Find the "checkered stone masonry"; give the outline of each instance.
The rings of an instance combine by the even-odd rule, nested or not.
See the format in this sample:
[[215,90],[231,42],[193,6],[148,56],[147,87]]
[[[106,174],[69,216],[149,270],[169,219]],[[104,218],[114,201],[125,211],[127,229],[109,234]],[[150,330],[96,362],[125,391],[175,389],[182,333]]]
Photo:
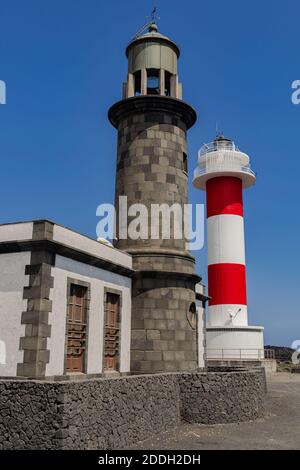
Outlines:
[[25,335],[20,338],[20,350],[24,350],[23,363],[17,364],[17,376],[37,378],[45,377],[46,370],[46,366],[49,361],[50,352],[47,348],[47,338],[51,336],[51,325],[49,325],[49,315],[52,309],[52,302],[50,299],[50,290],[53,286],[53,278],[51,275],[51,269],[54,263],[54,254],[37,245],[34,249],[34,242],[42,238],[46,240],[53,240],[53,224],[47,221],[34,222],[33,229],[33,245],[30,264],[25,267],[25,274],[29,275],[29,286],[24,287],[23,298],[27,300],[27,310],[22,313],[21,323],[25,325]]
[[[147,240],[118,239],[115,246],[133,255],[133,266],[136,272],[133,278],[132,307],[131,373],[140,373],[191,371],[197,369],[197,330],[189,323],[188,314],[191,305],[195,300],[195,284],[199,279],[194,270],[194,259],[186,249],[186,242],[184,238],[174,239],[173,221],[171,216],[170,239],[163,239],[161,233],[161,217],[158,225],[159,239],[153,239],[149,236]],[[184,158],[187,153],[186,134],[188,128],[193,124],[196,117],[194,111],[184,102],[163,97],[148,97],[133,98],[119,102],[111,108],[109,115],[111,121],[118,130],[118,148],[116,182],[116,209],[119,214],[119,196],[127,196],[128,207],[137,203],[144,204],[148,210],[148,226],[150,231],[151,204],[180,205],[182,209],[188,202],[188,176],[184,166]]]
[[[182,206],[188,203],[188,181],[187,174],[183,169],[183,155],[187,153],[186,138],[186,126],[183,121],[164,112],[150,112],[139,114],[126,118],[120,122],[118,130],[118,151],[116,189],[116,204],[118,210],[118,197],[124,195],[128,197],[128,206],[137,203],[145,204],[148,210],[150,227],[151,204],[167,204],[171,206],[176,203]],[[168,240],[118,240],[118,248],[127,250],[141,248],[160,248],[176,250],[186,253],[184,239],[176,240],[172,237]],[[174,228],[171,224],[171,233]]]
[[145,275],[141,275],[135,278],[133,296],[132,331],[131,354],[131,371],[138,373],[147,373],[163,371],[169,372],[191,370],[195,370],[197,366],[197,339],[196,330],[188,323],[187,315],[190,305],[195,300],[194,283],[184,278],[174,277]]

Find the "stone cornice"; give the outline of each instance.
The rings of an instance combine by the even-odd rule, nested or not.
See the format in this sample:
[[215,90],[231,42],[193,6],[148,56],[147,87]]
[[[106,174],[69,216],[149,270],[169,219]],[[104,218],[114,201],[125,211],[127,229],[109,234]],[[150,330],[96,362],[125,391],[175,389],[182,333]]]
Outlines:
[[147,271],[143,270],[144,271],[137,271],[133,274],[133,278],[136,279],[141,278],[145,279],[149,278],[154,279],[169,279],[167,280],[174,279],[174,280],[183,279],[189,281],[196,284],[201,281],[201,277],[195,273],[188,273],[169,271],[155,271],[151,270]]
[[54,254],[55,255],[59,255],[90,265],[118,274],[130,277],[134,271],[130,269],[113,262],[106,260],[100,258],[70,246],[65,245],[59,242],[47,239],[41,240],[34,240],[30,239],[30,240],[6,242],[0,242],[0,254],[5,253],[12,253],[28,251],[34,252],[43,250]]
[[195,123],[197,119],[197,114],[193,107],[181,100],[163,96],[143,95],[122,100],[112,105],[108,112],[108,117],[112,125],[117,128],[120,121],[121,120],[132,114],[140,113],[159,112],[163,112],[171,114],[173,117],[177,117],[185,123],[187,129],[191,128]]

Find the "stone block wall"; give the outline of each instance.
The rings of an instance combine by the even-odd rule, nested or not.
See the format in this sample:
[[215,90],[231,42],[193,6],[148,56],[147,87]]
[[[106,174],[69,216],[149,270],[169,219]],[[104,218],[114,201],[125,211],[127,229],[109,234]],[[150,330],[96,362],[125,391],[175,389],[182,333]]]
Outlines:
[[189,318],[189,310],[191,305],[195,300],[194,282],[189,282],[187,278],[161,276],[154,275],[142,276],[134,281],[133,286],[131,336],[131,373],[138,373],[173,372],[177,371],[196,370],[198,366],[197,341],[197,325],[192,325]]
[[0,381],[0,450],[5,449],[61,449],[61,444],[60,433],[64,425],[64,388],[59,382],[41,382],[25,380],[15,380],[8,379]]
[[[191,328],[187,317],[191,306],[195,301],[195,284],[201,279],[195,275],[195,261],[189,252],[186,238],[184,208],[188,201],[187,132],[196,120],[196,114],[192,108],[181,101],[165,97],[148,96],[127,99],[113,105],[109,112],[109,118],[118,131],[117,161],[115,198],[117,234],[115,246],[130,253],[133,258],[133,269],[137,272],[133,278],[132,311],[131,372],[136,373],[151,373],[189,370],[193,371],[197,369],[197,336],[196,329]],[[137,204],[143,204],[144,208],[127,216],[119,200],[120,196],[127,196],[127,208]],[[134,220],[140,235],[137,239],[119,233],[120,228],[129,227]],[[123,215],[123,220],[119,220],[119,214]],[[153,214],[153,204],[157,210]],[[135,222],[139,216],[140,223]]]
[[[118,196],[127,195],[128,207],[133,204],[141,203],[147,207],[149,217],[148,221],[150,229],[151,204],[167,204],[171,207],[175,202],[181,206],[188,203],[188,180],[187,173],[184,169],[184,157],[187,153],[186,142],[186,126],[182,120],[166,112],[158,110],[146,113],[136,113],[120,121],[118,131],[118,147],[116,185],[116,208],[118,214]],[[123,240],[119,239],[116,244],[117,248],[128,250],[138,248],[144,250],[166,248],[186,253],[185,239],[174,239],[174,235],[167,239],[163,239],[160,234],[158,239],[150,239],[150,232],[148,240]],[[137,264],[134,269],[140,269]],[[159,234],[160,223],[157,229]]]
[[180,423],[180,418],[191,422],[211,424],[251,420],[263,415],[266,389],[264,371],[259,369],[255,371],[200,373],[179,373],[133,376],[110,379],[92,379],[80,381],[59,382],[0,379],[0,449],[123,449],[138,441],[159,433]]
[[221,424],[246,421],[263,416],[264,402],[266,392],[265,371],[260,368],[256,370],[244,372],[213,372],[205,374],[184,374],[178,375],[178,381],[180,389],[180,410],[182,418],[187,421],[192,423],[211,424]]

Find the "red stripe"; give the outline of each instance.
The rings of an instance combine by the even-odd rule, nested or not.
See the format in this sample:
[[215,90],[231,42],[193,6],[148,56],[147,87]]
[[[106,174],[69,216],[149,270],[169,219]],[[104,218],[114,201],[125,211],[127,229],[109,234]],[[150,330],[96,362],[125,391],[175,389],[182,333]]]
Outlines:
[[228,176],[223,176],[214,178],[208,180],[206,184],[207,202],[207,217],[222,214],[231,214],[243,216],[242,184],[242,182],[239,178]]
[[246,292],[246,270],[244,265],[229,263],[223,263],[219,264],[208,265],[208,293],[211,298],[208,305],[235,304],[247,305]]

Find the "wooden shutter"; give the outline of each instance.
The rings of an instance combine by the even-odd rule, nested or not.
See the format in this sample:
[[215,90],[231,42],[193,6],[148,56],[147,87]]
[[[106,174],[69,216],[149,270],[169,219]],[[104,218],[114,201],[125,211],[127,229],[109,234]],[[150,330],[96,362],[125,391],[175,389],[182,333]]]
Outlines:
[[66,368],[67,372],[85,372],[85,367],[86,342],[87,338],[87,287],[81,286],[82,285],[71,284],[67,316],[67,339]]
[[107,292],[106,295],[105,321],[104,342],[104,370],[109,371],[117,371],[119,370],[120,328],[120,296],[113,293]]

